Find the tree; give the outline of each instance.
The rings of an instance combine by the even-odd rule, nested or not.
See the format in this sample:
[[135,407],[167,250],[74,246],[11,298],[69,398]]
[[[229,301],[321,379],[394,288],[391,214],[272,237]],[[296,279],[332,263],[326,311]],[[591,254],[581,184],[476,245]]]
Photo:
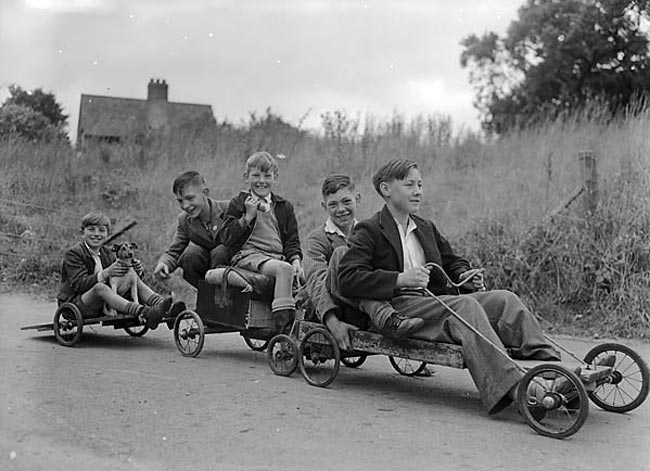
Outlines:
[[475,105],[480,113],[483,126],[487,131],[500,133],[518,126],[531,124],[542,115],[555,116],[565,111],[575,109],[596,98],[605,100],[612,114],[622,110],[634,99],[650,89],[650,64],[648,28],[650,0],[529,0],[518,10],[518,19],[512,22],[504,39],[490,31],[481,37],[470,35],[462,40],[461,66],[470,69],[470,80],[476,91]]
[[62,108],[56,101],[54,94],[45,92],[39,88],[29,92],[23,90],[19,85],[9,85],[10,96],[0,106],[0,138],[5,138],[11,136],[17,136],[32,140],[47,140],[60,139],[67,140],[67,136],[64,130],[68,116],[63,113]]

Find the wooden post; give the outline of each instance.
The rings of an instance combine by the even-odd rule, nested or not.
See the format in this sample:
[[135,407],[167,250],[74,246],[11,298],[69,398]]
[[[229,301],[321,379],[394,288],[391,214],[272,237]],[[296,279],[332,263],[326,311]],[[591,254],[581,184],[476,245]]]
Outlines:
[[584,192],[584,207],[586,212],[591,215],[595,212],[598,202],[598,190],[597,165],[594,153],[592,150],[583,150],[578,153],[578,158],[580,163],[582,176],[582,181]]

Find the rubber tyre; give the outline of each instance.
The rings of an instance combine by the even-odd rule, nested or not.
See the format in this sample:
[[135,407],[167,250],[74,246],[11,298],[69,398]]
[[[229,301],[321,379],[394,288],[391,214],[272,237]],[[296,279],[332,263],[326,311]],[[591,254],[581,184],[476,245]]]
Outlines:
[[183,356],[190,357],[194,357],[198,356],[204,346],[205,336],[205,330],[204,325],[199,315],[195,311],[187,310],[180,313],[176,318],[174,326],[174,340],[179,351]]
[[298,348],[292,338],[285,334],[277,334],[268,342],[267,357],[270,369],[277,375],[282,376],[289,376],[294,373],[298,366]]
[[[305,336],[300,344],[298,359],[301,372],[305,380],[311,385],[319,387],[325,387],[332,383],[338,374],[340,367],[340,351],[336,342],[330,332],[323,328],[318,327],[309,331]],[[324,371],[325,375],[317,377],[313,370],[320,371],[318,367],[319,363],[323,364],[332,359],[334,363],[330,370]]]
[[367,358],[367,355],[361,354],[362,355],[355,356],[341,357],[341,363],[347,367],[352,368],[357,368],[364,364]]
[[149,329],[146,325],[142,324],[138,325],[136,325],[125,327],[124,326],[124,331],[129,335],[133,337],[141,337],[145,335],[149,330]]
[[254,339],[249,336],[246,332],[242,332],[241,334],[245,342],[250,349],[254,351],[262,352],[267,349],[269,344],[269,340]]
[[[588,392],[589,397],[594,404],[607,411],[619,413],[628,412],[638,407],[646,400],[650,387],[650,371],[648,366],[638,353],[625,345],[614,343],[605,343],[594,347],[585,355],[584,362],[591,364],[603,353],[610,353],[616,355],[616,361],[613,374],[611,378],[614,382],[600,384],[595,390]],[[622,387],[627,384],[633,389],[632,393],[626,390],[625,394],[620,392]],[[626,356],[636,367],[636,371],[629,372],[632,364],[625,362]],[[615,403],[617,396],[624,401],[619,404]],[[633,385],[640,382],[638,388]],[[620,372],[616,367],[624,369]]]
[[[80,311],[77,306],[71,303],[64,303],[55,312],[53,320],[53,329],[55,337],[58,343],[63,346],[70,347],[74,346],[81,338],[83,330],[83,319]],[[67,312],[70,319],[63,317]]]
[[412,360],[404,358],[396,358],[391,356],[387,356],[392,367],[400,374],[406,376],[415,376],[421,373],[426,368],[427,364],[424,362],[419,362],[420,364],[416,367],[413,365],[418,363]]
[[[556,364],[540,364],[528,370],[520,382],[517,397],[517,407],[527,424],[540,435],[558,439],[566,438],[576,433],[584,424],[588,416],[589,402],[586,390],[580,378],[573,372],[563,366]],[[543,417],[536,417],[534,413],[535,408],[547,409],[543,406],[530,406],[528,395],[528,388],[532,381],[543,381],[549,376],[561,376],[573,386],[572,391],[576,396],[572,398],[572,402],[578,400],[577,407],[572,405],[571,412],[566,408],[567,404],[559,401],[557,407],[548,408],[549,412],[565,407],[565,410],[558,413],[558,417],[569,421],[566,427],[555,429],[549,425],[545,425],[542,421],[546,420],[546,409]],[[549,393],[549,398],[560,397],[556,394]]]

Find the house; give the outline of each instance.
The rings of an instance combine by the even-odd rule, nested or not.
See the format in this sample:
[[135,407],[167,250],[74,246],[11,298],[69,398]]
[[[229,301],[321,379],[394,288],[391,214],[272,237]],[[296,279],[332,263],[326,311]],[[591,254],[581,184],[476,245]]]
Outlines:
[[84,94],[81,95],[77,137],[77,145],[82,146],[90,142],[121,142],[127,140],[140,140],[154,132],[167,134],[171,131],[194,131],[198,129],[215,128],[216,124],[210,105],[168,102],[168,85],[165,80],[151,79],[148,84],[147,100]]

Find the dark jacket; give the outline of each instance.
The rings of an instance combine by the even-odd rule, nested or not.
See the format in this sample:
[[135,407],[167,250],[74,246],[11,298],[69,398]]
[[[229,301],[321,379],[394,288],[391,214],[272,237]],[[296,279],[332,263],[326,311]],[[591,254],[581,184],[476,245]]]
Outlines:
[[210,207],[210,217],[207,229],[198,218],[190,218],[185,212],[181,212],[178,217],[177,227],[171,244],[165,252],[159,259],[158,263],[163,263],[168,266],[170,272],[174,271],[178,265],[178,260],[189,244],[191,242],[205,249],[209,252],[217,246],[217,235],[223,224],[223,215],[228,203],[227,201],[219,201],[208,197],[208,203]]
[[[240,219],[245,213],[245,206],[244,202],[251,193],[243,191],[230,201],[224,217],[224,223],[218,237],[220,242],[229,247],[233,256],[241,249],[251,235],[256,219],[246,226],[242,225]],[[296,218],[292,204],[282,197],[272,193],[271,197],[276,218],[277,218],[283,250],[283,254],[287,261],[291,261],[297,257],[302,259],[302,255]]]
[[[95,262],[88,248],[85,243],[80,242],[65,252],[61,270],[61,284],[57,299],[59,303],[71,301],[77,296],[89,291],[94,285],[98,283],[98,275],[94,274],[95,266]],[[103,267],[106,268],[116,261],[115,254],[105,247],[101,246],[99,251],[100,259]]]
[[[404,270],[402,245],[396,222],[385,205],[382,210],[376,213],[372,217],[357,224],[348,240],[349,249],[341,260],[339,272],[339,281],[342,294],[347,297],[371,299],[389,300],[393,298],[398,274]],[[455,283],[460,275],[470,268],[469,261],[453,253],[451,246],[439,232],[433,222],[414,215],[410,216],[418,227],[414,232],[423,248],[426,262],[434,262],[440,265]],[[443,276],[432,270],[428,287],[431,292],[438,295],[447,293],[446,282]]]

